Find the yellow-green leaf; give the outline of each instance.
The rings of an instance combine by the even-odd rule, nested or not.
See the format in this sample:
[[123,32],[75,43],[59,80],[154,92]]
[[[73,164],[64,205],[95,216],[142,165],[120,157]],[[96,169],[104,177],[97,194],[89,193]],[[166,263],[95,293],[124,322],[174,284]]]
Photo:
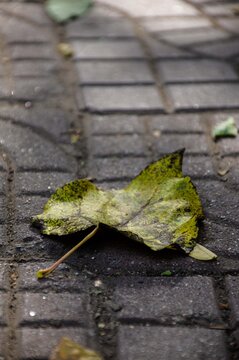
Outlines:
[[195,246],[198,233],[197,221],[203,217],[202,205],[196,190],[189,177],[184,177],[182,173],[182,167],[183,151],[178,151],[162,158],[156,162],[151,164],[145,169],[123,189],[119,190],[103,191],[86,179],[76,180],[58,189],[45,205],[43,213],[33,219],[34,224],[41,227],[43,234],[65,235],[103,224],[117,230],[132,239],[145,244],[155,251],[170,247],[175,244],[182,248],[186,253],[190,253]]
[[66,337],[63,337],[58,345],[53,351],[51,355],[50,360],[103,360],[103,359],[99,354],[92,350],[82,346],[78,344],[70,339]]

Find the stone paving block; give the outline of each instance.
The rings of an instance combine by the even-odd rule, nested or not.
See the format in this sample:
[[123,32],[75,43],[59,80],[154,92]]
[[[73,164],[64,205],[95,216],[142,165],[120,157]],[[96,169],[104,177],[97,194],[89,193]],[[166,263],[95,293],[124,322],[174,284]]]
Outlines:
[[[55,270],[54,276],[51,276],[40,281],[36,279],[36,273],[39,269],[43,269],[48,267],[52,264],[52,260],[47,262],[43,259],[38,259],[38,262],[35,261],[19,265],[19,288],[20,292],[37,292],[41,291],[42,295],[46,294],[50,291],[54,291],[58,292],[61,291],[78,293],[83,294],[89,290],[89,284],[87,281],[86,276],[75,267],[72,267],[66,263],[62,264],[56,272]],[[59,257],[59,253],[54,255],[56,261]]]
[[20,359],[32,359],[47,360],[52,352],[54,348],[59,342],[63,336],[69,337],[73,340],[85,346],[91,346],[92,348],[93,343],[91,339],[87,330],[77,327],[63,327],[58,329],[54,328],[41,328],[37,329],[27,328],[23,328],[17,332],[20,339],[20,353],[18,354]]
[[231,257],[235,257],[239,255],[239,247],[238,234],[238,230],[232,227],[213,222],[213,220],[208,219],[204,219],[202,229],[200,236],[200,243],[204,244],[203,241],[205,241],[205,246],[210,248],[210,250],[214,252],[219,256]]
[[51,325],[64,323],[72,326],[79,326],[89,328],[91,323],[89,304],[88,305],[89,299],[85,294],[53,293],[49,293],[45,294],[39,293],[22,293],[19,299],[20,306],[19,309],[19,321],[20,325],[43,324]]
[[[49,136],[46,132],[50,133],[53,137],[59,141],[64,142],[69,142],[70,137],[69,132],[71,124],[69,120],[71,115],[62,109],[58,109],[54,107],[45,109],[41,104],[32,104],[32,107],[28,108],[24,108],[22,105],[2,106],[0,110],[0,119],[12,120],[14,122],[19,122],[29,126],[33,128],[39,135],[42,134],[45,138],[49,138]],[[44,131],[40,130],[43,129]]]
[[36,215],[42,213],[44,204],[48,201],[49,197],[33,196],[24,196],[20,197],[16,197],[16,217],[18,220],[25,221],[30,223],[31,218]]
[[239,225],[238,218],[237,214],[238,214],[239,201],[238,200],[238,193],[232,189],[228,189],[225,185],[223,181],[219,181],[217,180],[213,181],[195,180],[194,183],[196,185],[198,192],[203,204],[206,217],[209,216],[213,219],[220,224],[226,223],[230,226],[234,227]]
[[117,180],[121,180],[125,178],[131,179],[137,175],[138,175],[141,170],[143,170],[146,165],[148,165],[149,161],[147,158],[140,158],[129,157],[125,158],[115,158],[95,159],[89,166],[89,176],[94,178],[98,181]]
[[[20,225],[16,225],[14,229],[14,252],[19,256],[26,261],[30,260],[39,259],[43,259],[45,260],[50,259],[52,262],[64,255],[73,245],[72,241],[68,241],[58,238],[44,236],[40,234],[40,230],[33,227],[31,227],[31,222],[30,217],[24,221],[27,223],[21,223]],[[8,248],[4,251],[11,254]],[[39,211],[42,212],[42,207]],[[33,210],[33,211],[35,215],[35,210]]]
[[162,135],[158,138],[156,137],[154,141],[154,151],[158,154],[166,154],[180,149],[185,148],[187,155],[196,154],[201,155],[199,156],[207,155],[208,152],[207,147],[207,143],[206,138],[203,134],[199,135],[195,134],[183,134],[185,135],[177,134],[166,134],[162,133]]
[[139,43],[135,40],[101,40],[102,41],[96,40],[86,40],[82,41],[78,40],[77,41],[73,40],[71,43],[74,49],[75,55],[75,59],[78,60],[103,59],[117,59],[115,60],[124,59],[143,59],[145,56],[141,47]]
[[222,155],[225,156],[236,155],[234,154],[239,155],[239,141],[238,141],[234,138],[223,138],[225,139],[221,139],[218,143],[218,146],[220,150]]
[[194,134],[203,134],[203,127],[200,115],[198,114],[174,114],[172,115],[159,115],[145,116],[145,121],[149,127],[151,132],[154,137],[158,137],[160,139],[161,132],[166,134],[167,133],[179,133],[183,134],[187,133]]
[[214,4],[207,4],[203,6],[203,11],[204,11],[210,16],[216,16],[216,17],[220,15],[223,16],[232,16],[233,14],[233,10],[235,6],[235,2],[233,5],[233,1],[231,4],[227,4],[226,2],[221,4],[218,2]]
[[45,133],[42,137],[36,130],[26,129],[17,124],[13,124],[4,122],[0,122],[0,139],[3,146],[10,147],[11,155],[17,166],[23,170],[42,170],[44,169],[54,171],[54,170],[75,171],[76,162],[71,158],[58,146],[50,139],[47,139]]
[[41,100],[49,98],[49,96],[54,95],[61,94],[63,91],[63,89],[59,82],[52,79],[45,78],[33,79],[34,78],[24,79],[18,78],[13,84],[12,88],[0,88],[0,99],[12,101],[11,100],[27,101],[36,100]]
[[160,360],[181,360],[185,359],[200,360],[204,358],[212,360],[224,360],[228,358],[225,342],[225,332],[200,328],[168,327],[133,326],[121,325],[119,330],[117,351],[119,360],[131,360],[135,359],[140,360],[148,360],[157,359],[160,355]]
[[85,98],[86,108],[90,111],[102,112],[119,111],[148,111],[150,112],[158,110],[163,110],[163,106],[162,101],[157,91],[156,87],[152,86],[123,86],[119,87],[115,86],[111,86],[105,87],[101,86],[87,87],[85,86],[83,89],[83,93]]
[[38,172],[25,172],[21,173],[16,173],[15,178],[15,190],[17,195],[22,194],[26,195],[31,194],[42,195],[49,196],[56,191],[56,189],[75,179],[74,175],[69,173],[48,172],[46,173],[42,172],[36,173]]
[[91,146],[90,144],[91,152],[94,157],[107,157],[117,156],[121,157],[126,156],[139,156],[143,157],[143,156],[147,155],[147,148],[143,137],[136,134],[131,135],[95,136],[91,138]]
[[88,122],[88,130],[94,135],[113,135],[120,134],[124,135],[129,134],[143,134],[145,131],[143,122],[142,118],[135,115],[112,115],[108,116],[92,115],[90,121],[90,125]]
[[12,63],[13,69],[13,75],[17,77],[49,77],[56,74],[57,71],[60,70],[56,62],[50,61],[45,61],[39,60],[41,61],[36,61],[36,59],[30,61],[28,60],[20,61],[16,61]]
[[32,4],[34,3],[28,4],[24,4],[15,2],[11,3],[2,3],[1,1],[0,7],[0,11],[1,9],[2,13],[13,17],[22,18],[23,21],[30,22],[43,25],[50,25],[51,21],[49,17],[46,14],[43,8],[43,7],[38,4]]
[[174,104],[176,110],[187,110],[191,109],[195,110],[220,109],[238,108],[238,99],[237,95],[239,91],[239,84],[227,83],[222,84],[205,84],[175,85],[171,85],[167,87],[167,89],[173,100]]
[[134,37],[135,35],[132,23],[122,17],[120,18],[113,18],[101,16],[90,16],[90,13],[88,17],[87,14],[85,17],[70,23],[68,25],[66,28],[66,35],[68,39],[77,38],[115,38]]
[[124,278],[120,279],[116,285],[114,297],[115,302],[123,308],[117,313],[118,319],[134,319],[151,321],[157,321],[165,323],[178,323],[187,321],[191,319],[196,319],[200,321],[220,321],[220,317],[214,292],[212,279],[208,277],[196,276],[191,277],[159,278],[133,278],[135,279]]
[[10,18],[0,13],[0,31],[5,38],[6,43],[10,44],[11,43],[20,43],[24,42],[37,43],[43,43],[48,42],[53,40],[52,32],[48,27],[42,26],[38,26],[34,24],[25,22],[24,20],[17,18]]
[[162,61],[158,62],[158,68],[162,78],[165,83],[190,82],[203,81],[208,82],[213,81],[217,81],[238,80],[238,75],[231,66],[224,62],[220,61],[200,59],[201,60],[177,60],[177,62],[173,61]]
[[229,58],[238,55],[239,41],[236,37],[231,39],[227,39],[226,41],[212,42],[208,44],[201,45],[197,45],[192,48],[203,55],[212,56],[218,58],[228,59]]
[[38,59],[50,60],[54,59],[57,57],[53,47],[51,43],[41,43],[35,44],[29,43],[25,43],[23,44],[10,44],[9,47],[9,53],[12,60],[20,60],[35,59],[40,60]]
[[217,22],[225,29],[228,31],[233,32],[231,33],[238,34],[239,36],[239,19],[237,18],[227,18],[221,17],[223,18],[217,18]]
[[183,161],[183,172],[184,174],[192,177],[193,179],[198,178],[206,178],[204,179],[215,177],[215,173],[213,167],[212,161],[210,157],[208,156],[190,156],[185,155]]
[[148,39],[147,43],[149,47],[152,54],[153,58],[158,59],[166,59],[171,58],[175,59],[184,58],[195,58],[195,54],[191,53],[189,48],[189,50],[188,51],[180,49],[180,48],[173,45],[166,44],[162,42],[159,40],[152,39]]
[[162,34],[161,33],[160,38],[172,44],[179,46],[188,46],[195,45],[203,43],[218,42],[227,39],[229,39],[229,34],[226,32],[213,28],[208,28],[206,29],[191,29],[190,31],[184,30],[186,31],[179,31],[172,33],[168,33]]
[[191,31],[191,29],[197,28],[201,29],[202,28],[206,28],[211,27],[211,22],[207,19],[203,17],[177,17],[173,18],[153,17],[146,17],[141,20],[141,23],[147,31],[158,34],[157,33],[169,31],[187,30]]
[[77,62],[76,67],[79,74],[79,80],[82,85],[96,84],[139,84],[143,83],[149,84],[153,84],[154,80],[150,71],[145,62],[137,61],[116,61],[112,62],[94,61],[90,61],[86,62]]
[[229,171],[226,176],[227,180],[226,187],[228,187],[230,190],[231,186],[236,192],[238,190],[239,192],[239,156],[235,157],[224,157],[223,161],[222,162],[222,169],[229,169]]
[[[189,15],[191,16],[200,15],[199,11],[191,5],[185,3],[179,0],[171,0],[170,3],[166,0],[161,0],[160,3],[156,0],[152,0],[150,7],[147,0],[142,0],[138,3],[136,8],[134,0],[125,0],[119,4],[119,8],[123,10],[128,12],[131,16],[138,17],[162,16],[185,16]],[[115,6],[115,0],[99,0],[99,3],[103,2],[105,4]]]
[[232,326],[238,326],[239,324],[239,305],[238,301],[239,293],[239,278],[238,276],[234,276],[228,275],[226,278],[226,287],[228,295],[229,303],[231,311],[231,322]]

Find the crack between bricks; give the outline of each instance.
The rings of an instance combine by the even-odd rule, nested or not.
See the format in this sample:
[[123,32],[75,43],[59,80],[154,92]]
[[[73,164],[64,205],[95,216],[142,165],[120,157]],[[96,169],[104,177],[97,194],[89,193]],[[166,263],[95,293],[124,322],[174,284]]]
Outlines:
[[116,359],[116,353],[117,339],[116,339],[118,323],[113,315],[113,311],[110,307],[113,292],[112,288],[108,288],[103,282],[99,287],[93,286],[90,290],[90,302],[93,309],[94,322],[96,327],[96,332],[100,349],[99,348],[100,352],[103,356],[104,360],[111,360]]
[[232,360],[237,360],[237,356],[238,356],[236,341],[233,334],[235,328],[231,323],[231,310],[225,283],[225,276],[214,276],[214,283],[215,295],[217,303],[222,320],[226,325],[225,331],[227,336],[226,339],[226,344],[229,355],[229,359]]
[[[59,99],[61,104],[61,108],[62,108],[71,116],[72,130],[76,129],[81,130],[81,141],[76,143],[77,144],[72,145],[76,151],[77,154],[80,155],[81,160],[77,162],[77,172],[76,176],[79,178],[86,177],[86,165],[82,158],[87,160],[87,152],[84,135],[84,119],[85,115],[83,111],[79,111],[79,108],[76,95],[80,90],[77,82],[78,76],[74,65],[71,60],[65,58],[59,54],[60,71],[57,74],[58,79],[61,84],[67,89],[64,95],[59,95]],[[55,49],[59,43],[63,43],[67,42],[66,39],[64,26],[56,25],[52,29],[54,33]],[[81,101],[84,102],[83,98],[83,94],[80,93]],[[77,158],[77,155],[73,157]]]

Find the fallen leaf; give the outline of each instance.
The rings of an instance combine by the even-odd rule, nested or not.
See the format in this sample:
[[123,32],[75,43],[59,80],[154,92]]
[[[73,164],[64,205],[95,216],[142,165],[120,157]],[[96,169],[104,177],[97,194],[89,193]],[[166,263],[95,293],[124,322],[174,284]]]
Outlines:
[[228,119],[216,125],[212,130],[212,135],[213,139],[216,139],[220,137],[236,137],[238,132],[237,128],[236,127],[235,121],[233,117],[229,117]]
[[64,56],[62,57],[68,58],[72,57],[74,55],[74,51],[71,45],[67,43],[59,43],[57,46],[57,48],[60,54]]
[[85,347],[82,346],[73,341],[70,338],[64,337],[60,340],[60,342],[57,346],[53,351],[51,355],[49,360],[103,360],[103,358],[98,354],[94,351]]
[[155,251],[169,247],[176,244],[192,257],[201,260],[210,260],[216,258],[215,254],[201,246],[197,245],[195,240],[198,234],[197,221],[203,217],[202,205],[196,190],[189,177],[183,177],[182,170],[183,150],[166,156],[148,166],[122,190],[103,191],[86,179],[82,179],[71,182],[60,188],[53,194],[45,205],[43,213],[33,218],[33,224],[41,228],[42,233],[49,235],[65,235],[88,229],[94,226],[98,227],[103,224],[118,231],[132,239],[145,244]]
[[91,0],[47,0],[45,4],[45,7],[46,11],[51,18],[55,21],[59,23],[64,22],[70,19],[71,18],[77,17],[84,14],[92,4],[94,2]]

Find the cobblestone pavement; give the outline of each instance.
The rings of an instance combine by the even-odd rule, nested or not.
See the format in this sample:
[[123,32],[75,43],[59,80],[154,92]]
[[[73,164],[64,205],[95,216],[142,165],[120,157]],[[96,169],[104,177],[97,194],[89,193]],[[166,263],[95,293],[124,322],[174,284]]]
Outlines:
[[[1,210],[0,221],[0,359],[47,359],[52,348],[63,334],[101,352],[105,360],[113,359],[122,360],[239,359],[239,237],[238,233],[239,143],[237,139],[223,139],[214,144],[209,133],[215,123],[233,115],[239,127],[239,34],[238,1],[190,0],[123,0],[119,1],[99,0],[87,16],[63,26],[54,25],[45,14],[40,3],[0,2],[0,203]],[[112,232],[101,234],[74,255],[51,277],[38,283],[34,272],[58,258],[78,240],[76,236],[67,241],[43,237],[29,226],[31,216],[40,212],[44,203],[55,188],[75,178],[89,176],[104,188],[122,186],[151,161],[182,147],[186,148],[184,172],[192,177],[203,203],[206,217],[203,223],[199,239],[219,255],[218,260],[210,263],[196,261],[179,253],[161,252],[155,253]],[[72,44],[75,54],[73,60],[65,60],[56,52],[56,46],[60,41]],[[80,132],[80,139],[74,146],[71,142],[71,135]],[[171,277],[160,276],[166,270],[173,272]]]

